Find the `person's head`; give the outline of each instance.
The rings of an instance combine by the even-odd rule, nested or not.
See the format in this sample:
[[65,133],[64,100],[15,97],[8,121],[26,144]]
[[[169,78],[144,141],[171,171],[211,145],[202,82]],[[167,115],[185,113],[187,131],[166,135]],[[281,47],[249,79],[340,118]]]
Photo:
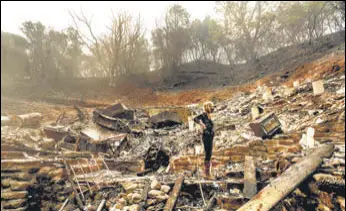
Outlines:
[[210,101],[208,101],[203,104],[204,112],[209,114],[213,112],[214,110],[214,103]]

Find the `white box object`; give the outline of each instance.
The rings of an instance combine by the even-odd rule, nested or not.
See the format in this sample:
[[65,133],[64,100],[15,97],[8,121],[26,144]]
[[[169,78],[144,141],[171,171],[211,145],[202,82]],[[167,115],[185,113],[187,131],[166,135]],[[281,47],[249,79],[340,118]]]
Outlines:
[[188,118],[188,123],[189,131],[192,131],[196,128],[194,126],[195,124],[193,120],[193,118],[194,117],[190,116]]
[[259,109],[257,106],[255,106],[251,108],[252,118],[254,120],[258,118],[260,116]]
[[273,97],[271,88],[266,88],[263,94],[263,99],[267,101],[267,100],[271,100]]
[[307,133],[306,138],[307,142],[306,144],[308,148],[313,148],[315,145],[315,141],[314,139],[315,129],[310,127],[307,129]]
[[306,148],[307,142],[307,138],[306,134],[302,134],[302,139],[301,137],[299,144],[300,142],[300,145],[304,148]]
[[313,90],[314,95],[318,95],[324,93],[324,84],[323,80],[320,80],[312,82]]

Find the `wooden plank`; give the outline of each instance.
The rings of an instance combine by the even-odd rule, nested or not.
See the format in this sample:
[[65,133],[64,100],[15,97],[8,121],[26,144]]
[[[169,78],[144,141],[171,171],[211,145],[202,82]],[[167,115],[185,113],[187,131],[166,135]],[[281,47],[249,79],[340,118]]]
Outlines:
[[175,184],[172,191],[170,195],[170,198],[168,199],[164,208],[164,211],[173,211],[174,208],[179,194],[184,181],[184,175],[180,175],[182,176],[179,176],[175,183]]
[[69,200],[68,197],[64,202],[60,209],[59,210],[59,211],[63,211]]
[[204,184],[208,185],[213,184],[244,184],[244,179],[242,178],[229,178],[227,179],[218,181],[212,180],[198,180],[186,179],[184,182],[184,184],[190,185],[195,184]]
[[324,145],[314,149],[310,154],[299,162],[293,165],[288,169],[280,176],[275,179],[267,186],[263,189],[254,197],[248,202],[236,211],[246,211],[250,210],[263,211],[268,211],[295,189],[296,187],[315,171],[322,162],[323,157],[329,157],[333,154],[334,146],[332,145]]
[[252,156],[245,156],[244,171],[244,190],[243,188],[244,197],[250,199],[254,196],[256,195],[257,191],[256,171],[256,170],[253,158]]
[[[128,176],[123,176],[121,177],[117,177],[109,179],[108,178],[106,182],[112,183],[121,182],[132,182],[130,181],[138,182],[149,179],[150,180],[157,179],[158,181],[162,181],[166,183],[167,184],[174,184],[176,180],[176,177],[173,177],[165,178],[164,181],[160,178],[156,178],[155,176],[140,176],[142,177],[134,176],[136,177]],[[220,185],[231,184],[235,184],[240,185],[244,184],[244,179],[242,178],[229,178],[227,179],[218,181],[212,180],[206,180],[200,179],[202,180],[192,179],[188,179],[184,180],[184,184],[189,185],[193,185],[197,184],[208,185],[216,184]],[[86,174],[86,178],[85,179],[83,175],[79,175],[78,178],[81,181],[87,180],[89,181],[93,181],[95,176],[96,175]],[[264,184],[268,184],[266,183],[261,183]],[[257,182],[260,183],[262,182]]]
[[216,197],[216,200],[218,207],[222,208],[224,210],[232,210],[232,211],[240,208],[243,204],[247,202],[247,199],[242,198],[244,197],[229,196],[221,195]]
[[145,163],[143,159],[139,159],[130,161],[117,161],[113,160],[105,159],[105,161],[110,170],[114,170],[121,171],[125,169],[129,171],[137,173],[139,172],[143,172],[145,168]]
[[104,200],[103,198],[100,204],[97,209],[97,211],[101,211],[103,208],[106,202],[105,198]]
[[210,199],[207,206],[204,210],[207,211],[211,211],[216,201],[216,197],[214,193],[213,195]]

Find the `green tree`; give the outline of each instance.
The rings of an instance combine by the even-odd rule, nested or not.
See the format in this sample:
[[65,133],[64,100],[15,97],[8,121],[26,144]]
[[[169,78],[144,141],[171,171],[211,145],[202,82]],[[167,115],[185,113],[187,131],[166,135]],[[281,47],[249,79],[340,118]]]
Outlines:
[[75,29],[69,28],[65,31],[56,31],[52,29],[48,31],[46,30],[44,25],[39,22],[35,23],[29,21],[23,23],[22,30],[28,40],[28,46],[30,62],[30,70],[29,75],[34,79],[46,79],[53,78],[56,80],[62,77],[71,77],[78,76],[80,72],[80,59],[82,55],[82,44]]
[[67,39],[68,43],[66,55],[68,63],[67,64],[67,72],[75,77],[80,76],[81,74],[81,64],[83,60],[83,54],[82,49],[83,45],[78,35],[78,31],[74,28],[73,27],[69,27],[66,31]]
[[1,32],[1,74],[2,82],[12,79],[22,78],[28,75],[28,71],[29,59],[26,53],[28,43],[25,38],[15,34],[5,32]]
[[274,23],[275,17],[271,12],[270,7],[268,2],[263,2],[259,1],[255,2],[250,2],[245,1],[241,2],[222,2],[218,4],[221,8],[221,12],[223,10],[225,27],[230,34],[227,34],[234,43],[234,45],[237,51],[236,54],[239,59],[243,59],[247,61],[253,61],[257,58],[259,53],[258,50],[261,45],[262,47],[262,41],[265,40],[268,34]]
[[190,26],[191,44],[189,51],[192,56],[189,57],[194,59],[191,60],[197,61],[202,59],[212,61],[216,63],[221,61],[221,54],[222,48],[224,37],[223,29],[221,25],[217,23],[217,21],[207,16],[202,22],[199,20],[194,20]]
[[45,35],[45,27],[41,22],[34,23],[30,21],[26,21],[22,25],[21,31],[24,33],[28,40],[29,60],[30,64],[29,75],[34,79],[42,79],[46,77],[44,70],[48,67],[48,60],[50,56],[50,51],[48,50],[47,41]]
[[176,69],[183,61],[183,57],[189,48],[190,44],[190,36],[189,32],[190,20],[190,14],[180,5],[175,4],[169,8],[165,16],[164,21],[164,25],[153,30],[152,33],[152,39],[154,47],[154,54],[156,59],[160,60],[160,66],[167,70],[171,71]]

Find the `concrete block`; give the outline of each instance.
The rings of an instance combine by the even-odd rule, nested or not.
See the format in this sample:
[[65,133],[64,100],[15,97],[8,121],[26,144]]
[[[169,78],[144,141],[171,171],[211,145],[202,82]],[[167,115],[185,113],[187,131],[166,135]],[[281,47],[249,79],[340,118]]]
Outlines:
[[195,127],[195,121],[194,123],[193,118],[194,117],[190,116],[188,118],[188,123],[189,131],[194,131]]
[[255,106],[251,108],[252,119],[255,120],[260,116],[259,108],[256,106]]
[[307,129],[307,133],[302,135],[302,137],[299,143],[300,143],[301,146],[305,148],[313,148],[315,145],[315,138],[314,140],[315,129],[310,127]]
[[299,81],[294,81],[293,83],[293,87],[296,89],[298,89],[300,85]]
[[315,141],[314,139],[315,129],[310,127],[307,129],[307,147],[309,148],[313,148],[315,145]]
[[272,90],[273,89],[266,87],[268,88],[265,88],[263,95],[263,99],[266,101],[273,99]]
[[296,89],[292,88],[287,87],[287,89],[286,87],[284,92],[285,96],[290,96],[294,94],[295,90]]
[[323,93],[324,93],[324,84],[323,80],[320,80],[312,82],[313,90],[314,95],[319,95]]

